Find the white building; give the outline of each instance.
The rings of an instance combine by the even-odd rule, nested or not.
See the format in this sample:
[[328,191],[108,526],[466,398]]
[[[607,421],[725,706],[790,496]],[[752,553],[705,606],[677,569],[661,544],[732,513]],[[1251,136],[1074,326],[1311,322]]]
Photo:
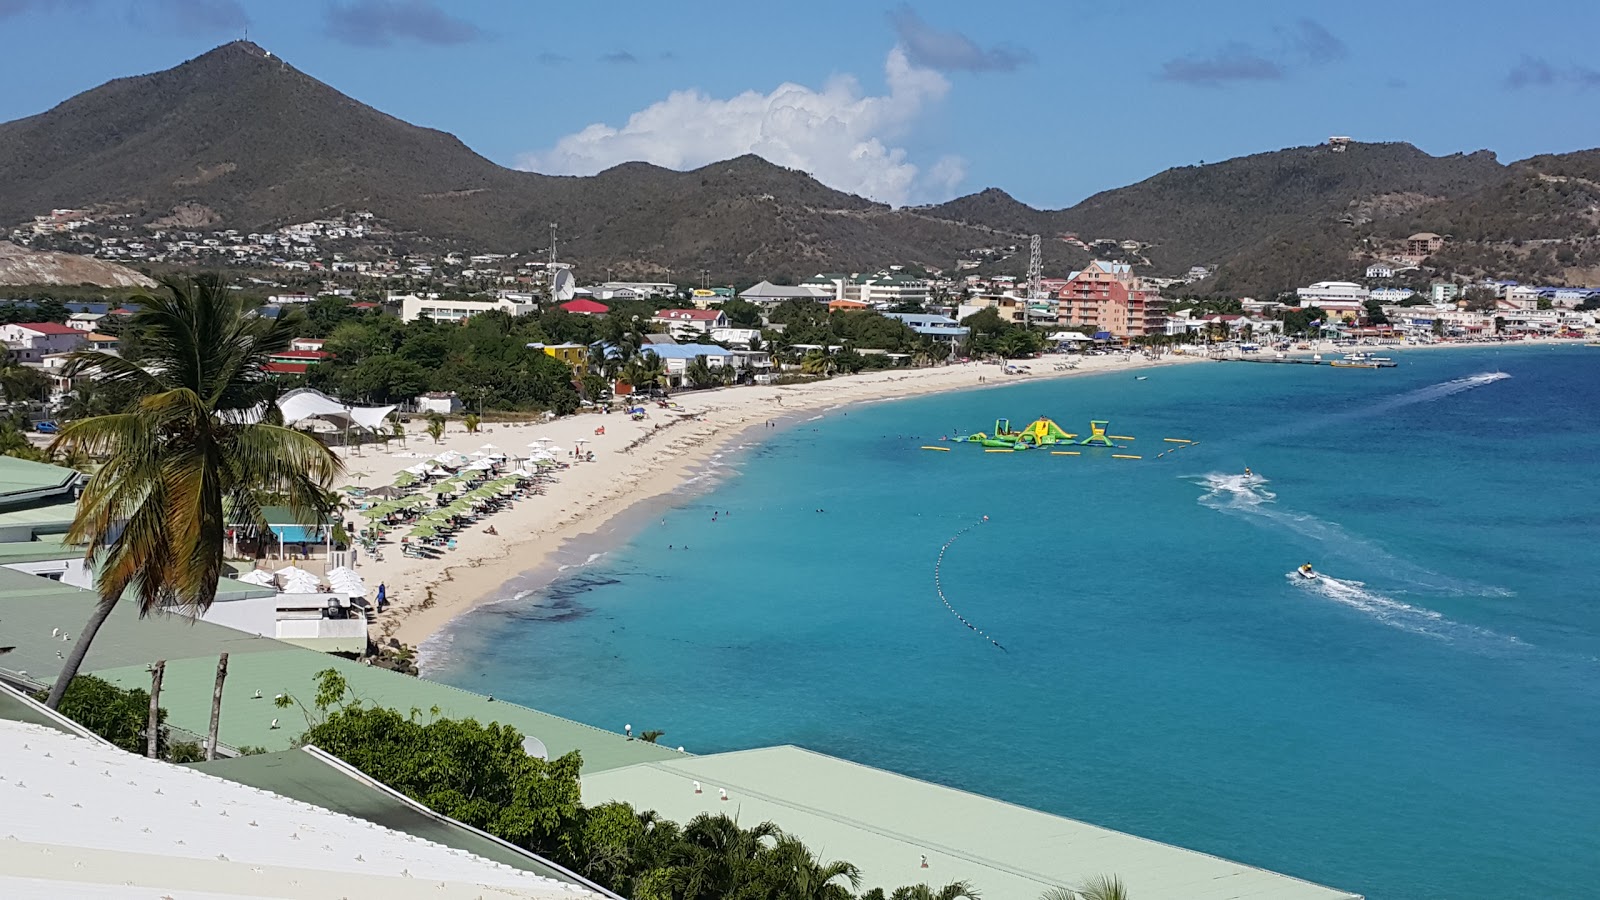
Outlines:
[[401,303],[401,318],[404,323],[426,318],[438,322],[457,322],[479,314],[495,310],[502,310],[513,316],[523,316],[534,312],[535,304],[518,302],[508,299],[445,299],[434,297],[425,297],[412,294],[400,296],[390,295],[390,302],[397,300]]
[[724,329],[730,327],[727,315],[718,309],[666,309],[658,311],[651,321],[665,326],[674,337],[689,335],[709,335],[714,329]]
[[761,329],[726,327],[723,328],[712,328],[709,333],[712,340],[721,343],[727,344],[733,347],[741,349],[751,347],[752,341],[761,342]]
[[1383,304],[1397,304],[1416,295],[1415,291],[1405,288],[1387,287],[1373,288],[1369,294],[1369,299],[1376,300]]
[[1394,271],[1391,266],[1383,263],[1376,263],[1367,267],[1365,271],[1365,276],[1369,279],[1388,279],[1394,277]]
[[417,397],[415,402],[418,413],[437,413],[443,415],[450,415],[460,412],[464,407],[458,395],[453,392],[430,392]]
[[1430,299],[1435,303],[1443,303],[1454,301],[1461,293],[1460,287],[1454,283],[1444,282],[1435,282],[1430,287]]
[[46,354],[69,352],[81,346],[86,342],[85,332],[54,322],[6,324],[0,327],[0,342],[4,343],[16,361],[25,364],[40,364]]
[[1369,290],[1362,285],[1352,282],[1324,281],[1296,290],[1302,306],[1315,305],[1327,308],[1326,303],[1330,301],[1355,301],[1358,306],[1369,298]]

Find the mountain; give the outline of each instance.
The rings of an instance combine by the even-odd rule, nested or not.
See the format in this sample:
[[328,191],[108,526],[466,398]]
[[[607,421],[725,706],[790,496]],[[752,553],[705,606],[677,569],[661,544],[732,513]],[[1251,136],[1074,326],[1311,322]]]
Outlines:
[[1409,206],[1469,195],[1502,183],[1507,173],[1489,151],[1435,158],[1408,144],[1351,143],[1343,153],[1324,146],[1301,147],[1247,156],[1216,163],[1174,168],[1130,186],[1099,193],[1068,209],[1038,212],[993,189],[926,209],[926,214],[968,223],[993,225],[1018,221],[1047,234],[1073,234],[1085,240],[1137,241],[1146,246],[1139,253],[1158,272],[1177,275],[1193,265],[1221,264],[1271,242],[1274,237],[1315,228],[1331,228],[1362,215],[1363,207],[1380,206],[1385,197]]
[[109,288],[154,287],[156,282],[140,273],[123,266],[94,258],[65,253],[34,251],[7,241],[0,241],[0,285],[64,285],[73,286],[90,285]]
[[808,176],[748,155],[685,173],[632,162],[589,177],[556,177],[506,169],[474,153],[452,135],[408,124],[345,96],[250,42],[233,42],[164,72],[112,81],[36,116],[0,125],[0,224],[17,223],[55,207],[93,207],[155,220],[177,210],[187,227],[269,228],[345,211],[369,210],[398,231],[487,250],[526,251],[546,245],[548,222],[559,222],[562,257],[639,276],[710,269],[721,275],[811,274],[823,268],[865,268],[900,262],[945,266],[962,250],[992,242],[990,231],[908,215],[822,185]]
[[369,210],[407,246],[421,241],[486,251],[527,252],[546,246],[549,222],[559,223],[560,254],[591,276],[606,268],[621,277],[692,279],[702,268],[727,279],[809,275],[822,270],[872,270],[894,263],[949,270],[958,259],[983,258],[983,271],[1023,274],[1029,234],[1044,235],[1046,273],[1060,275],[1098,253],[1127,258],[1148,274],[1181,275],[1197,264],[1220,267],[1200,288],[1269,295],[1319,278],[1346,277],[1413,231],[1430,230],[1451,237],[1441,260],[1474,272],[1573,279],[1600,262],[1595,230],[1600,220],[1600,151],[1540,157],[1504,166],[1489,151],[1436,157],[1405,143],[1350,143],[1343,153],[1326,146],[1299,147],[1174,169],[1059,210],[1037,210],[994,188],[934,206],[896,209],[826,187],[809,176],[748,155],[684,172],[631,162],[589,177],[555,177],[507,169],[483,158],[448,133],[417,127],[357,102],[248,42],[235,41],[164,72],[112,81],[30,118],[0,124],[0,225],[10,226],[57,207],[85,207],[193,228],[265,229],[355,210]]

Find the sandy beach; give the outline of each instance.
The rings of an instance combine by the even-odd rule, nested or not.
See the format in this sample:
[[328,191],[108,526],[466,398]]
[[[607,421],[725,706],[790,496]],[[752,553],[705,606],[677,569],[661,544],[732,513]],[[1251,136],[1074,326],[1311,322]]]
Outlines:
[[[995,388],[1038,380],[1204,361],[1202,357],[1168,355],[1152,361],[1137,354],[1082,357],[1074,369],[1055,370],[1059,356],[1023,361],[1032,373],[1008,376],[995,364],[968,363],[923,369],[879,371],[792,386],[748,386],[676,393],[673,398],[692,417],[649,405],[649,418],[636,422],[621,414],[580,414],[545,423],[486,423],[473,435],[453,421],[439,444],[424,434],[407,434],[407,446],[392,443],[388,451],[371,445],[345,456],[347,472],[341,482],[370,488],[392,483],[400,471],[447,449],[470,453],[489,443],[511,456],[528,455],[530,442],[544,438],[562,449],[562,460],[572,463],[542,495],[518,502],[458,536],[458,548],[437,559],[408,558],[397,540],[407,529],[398,529],[382,547],[382,560],[363,555],[356,566],[369,586],[385,583],[390,604],[378,618],[373,637],[417,647],[473,606],[499,598],[506,583],[546,565],[568,539],[594,532],[635,504],[672,494],[694,472],[747,430],[772,422],[779,426],[843,405],[947,391]],[[580,438],[595,461],[574,463],[569,454]],[[491,524],[498,534],[484,533]]]

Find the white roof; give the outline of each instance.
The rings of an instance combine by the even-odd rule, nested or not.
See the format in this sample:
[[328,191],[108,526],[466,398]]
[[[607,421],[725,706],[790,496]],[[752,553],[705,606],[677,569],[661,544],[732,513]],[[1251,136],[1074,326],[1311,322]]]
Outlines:
[[320,418],[342,424],[347,420],[351,424],[370,429],[378,429],[385,417],[394,410],[394,406],[373,407],[351,406],[339,402],[318,391],[306,387],[287,392],[279,399],[278,404],[286,425],[292,426],[304,420]]
[[9,898],[147,898],[164,896],[206,898],[381,896],[393,900],[484,897],[539,898],[598,898],[598,894],[367,822],[164,762],[155,761],[42,726],[0,720],[0,755],[6,762],[0,784],[7,805],[0,833],[0,895]]

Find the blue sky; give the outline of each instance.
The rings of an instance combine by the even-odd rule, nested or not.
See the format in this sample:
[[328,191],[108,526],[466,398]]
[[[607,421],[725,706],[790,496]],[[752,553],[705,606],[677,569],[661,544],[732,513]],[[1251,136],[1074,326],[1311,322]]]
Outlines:
[[1565,0],[1517,9],[1480,0],[1450,3],[1126,2],[813,2],[766,7],[751,3],[587,3],[390,0],[0,0],[6,90],[0,92],[0,121],[31,115],[111,78],[166,68],[242,34],[355,98],[413,123],[452,132],[485,156],[506,165],[580,175],[635,157],[682,169],[748,151],[812,172],[831,185],[895,203],[929,202],[995,185],[1036,206],[1059,207],[1175,166],[1320,141],[1330,134],[1411,142],[1435,154],[1491,148],[1505,160],[1600,146],[1600,61],[1587,62],[1589,37],[1600,30],[1600,4]]

